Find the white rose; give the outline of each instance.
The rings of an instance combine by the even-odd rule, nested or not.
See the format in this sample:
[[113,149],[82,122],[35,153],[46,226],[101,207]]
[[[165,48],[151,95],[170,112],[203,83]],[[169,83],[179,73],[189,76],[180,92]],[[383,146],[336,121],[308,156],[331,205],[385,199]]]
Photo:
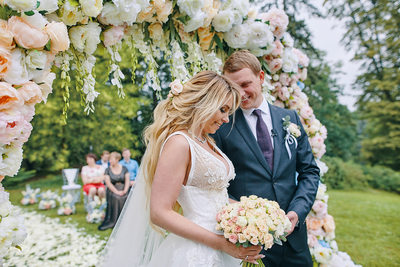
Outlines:
[[69,31],[70,38],[72,43],[77,50],[81,52],[85,52],[90,55],[94,53],[97,47],[100,42],[100,38],[101,28],[98,23],[94,22],[90,22],[86,25],[72,27]]
[[58,10],[58,0],[40,0],[40,6],[36,9],[39,11],[47,11],[47,13],[51,13],[57,10]]
[[236,224],[242,227],[244,227],[248,224],[247,220],[245,216],[238,216],[238,218]]
[[79,2],[81,6],[82,12],[86,15],[92,17],[97,17],[100,13],[103,7],[103,5],[102,0],[79,0]]
[[212,22],[212,24],[215,30],[219,32],[225,32],[229,31],[232,27],[233,26],[234,18],[233,13],[229,10],[222,10],[215,16]]
[[30,11],[36,8],[37,4],[37,0],[6,0],[3,2],[11,8],[11,9],[19,11]]
[[247,48],[252,49],[267,47],[271,47],[273,43],[274,39],[273,33],[270,30],[268,25],[262,22],[256,21],[249,23],[245,23],[248,27],[248,33],[249,31],[248,37]]
[[180,11],[186,13],[190,18],[194,17],[199,13],[200,13],[204,5],[204,1],[202,0],[178,0],[177,3],[177,4],[179,7]]
[[180,80],[177,79],[175,80],[174,81],[170,83],[169,87],[171,88],[170,92],[174,95],[178,95],[182,92],[183,88],[183,86]]
[[47,19],[41,14],[37,11],[35,9],[34,14],[35,15],[28,16],[23,13],[22,12],[21,16],[27,24],[28,24],[33,27],[41,30],[49,23]]
[[288,32],[286,32],[283,34],[282,41],[281,41],[284,46],[289,47],[293,47],[294,43],[294,40],[293,39]]
[[229,7],[236,9],[238,13],[242,17],[246,16],[249,12],[250,8],[250,5],[249,0],[236,0],[231,2],[231,6]]
[[244,48],[246,44],[248,41],[248,33],[244,25],[240,24],[235,26],[229,31],[225,33],[224,34],[224,38],[228,45],[233,48]]
[[132,5],[127,11],[124,6],[120,8],[113,4],[108,2],[104,6],[99,17],[98,16],[99,21],[103,24],[109,25],[113,25],[117,26],[122,25],[125,21],[128,25],[132,25],[136,20],[138,14],[141,10],[141,9],[140,5],[134,4],[136,5]]
[[205,18],[207,17],[207,14],[203,12],[200,11],[187,22],[184,27],[184,31],[186,32],[190,32],[195,30],[203,26]]
[[8,66],[7,72],[6,72],[4,77],[3,77],[6,82],[10,84],[17,85],[25,83],[30,80],[29,75],[29,73],[26,67],[25,62],[25,56],[21,49],[14,49],[11,53],[11,60]]
[[21,147],[11,147],[6,149],[3,149],[2,153],[1,151],[0,153],[1,157],[0,158],[4,158],[0,161],[0,175],[4,176],[8,176],[12,177],[12,176],[16,175],[20,167],[22,161],[23,151]]
[[36,50],[30,50],[27,52],[26,59],[26,64],[29,68],[34,69],[39,69],[43,70],[44,69],[47,62],[47,56],[45,52]]
[[283,54],[282,60],[283,60],[282,68],[284,72],[291,73],[297,73],[298,69],[298,60],[297,56],[293,52],[291,48],[285,48]]
[[84,15],[79,8],[79,6],[74,4],[70,2],[72,0],[67,0],[62,7],[61,11],[60,9],[60,14],[63,14],[58,18],[60,18],[62,22],[64,22],[67,26],[71,26],[75,25],[79,22],[83,21],[85,17],[84,16]]

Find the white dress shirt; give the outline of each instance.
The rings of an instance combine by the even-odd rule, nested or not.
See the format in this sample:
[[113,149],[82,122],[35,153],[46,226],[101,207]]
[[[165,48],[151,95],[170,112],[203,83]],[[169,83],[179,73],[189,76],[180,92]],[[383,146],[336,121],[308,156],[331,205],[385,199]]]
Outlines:
[[[269,132],[269,136],[271,139],[272,146],[274,147],[274,144],[272,136],[272,121],[269,107],[267,102],[264,98],[261,104],[257,109],[259,109],[262,111],[261,113],[263,121],[264,121],[268,128]],[[257,116],[253,114],[254,109],[242,109],[243,113],[244,116],[253,134],[257,141],[256,127],[257,121]]]

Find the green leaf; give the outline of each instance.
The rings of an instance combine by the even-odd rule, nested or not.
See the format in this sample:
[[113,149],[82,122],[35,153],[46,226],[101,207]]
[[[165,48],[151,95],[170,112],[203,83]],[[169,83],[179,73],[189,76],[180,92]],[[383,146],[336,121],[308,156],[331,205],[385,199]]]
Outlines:
[[28,16],[33,16],[35,14],[34,11],[30,10],[32,11],[27,11],[23,13]]
[[51,40],[49,40],[45,46],[45,48],[43,48],[47,51],[50,51],[51,49]]
[[15,248],[20,249],[18,250],[22,251],[22,248],[18,245],[16,245]]

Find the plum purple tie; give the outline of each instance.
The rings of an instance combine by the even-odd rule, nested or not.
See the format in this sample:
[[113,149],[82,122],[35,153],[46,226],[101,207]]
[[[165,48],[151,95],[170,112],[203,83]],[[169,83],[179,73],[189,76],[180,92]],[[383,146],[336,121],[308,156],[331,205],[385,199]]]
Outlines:
[[271,169],[272,172],[273,170],[273,149],[271,139],[269,135],[269,131],[267,126],[263,120],[261,114],[261,110],[257,109],[256,108],[253,112],[254,115],[257,116],[256,133],[257,137],[257,141],[262,152],[264,157],[269,165]]

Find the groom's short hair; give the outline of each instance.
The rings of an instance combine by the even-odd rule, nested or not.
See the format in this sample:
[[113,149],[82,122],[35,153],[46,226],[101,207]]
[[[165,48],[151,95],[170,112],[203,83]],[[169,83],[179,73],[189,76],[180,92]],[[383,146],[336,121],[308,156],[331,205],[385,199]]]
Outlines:
[[261,65],[257,57],[247,50],[239,50],[230,55],[226,61],[223,68],[223,73],[232,73],[242,70],[240,69],[248,68],[256,75],[260,74],[261,69]]

